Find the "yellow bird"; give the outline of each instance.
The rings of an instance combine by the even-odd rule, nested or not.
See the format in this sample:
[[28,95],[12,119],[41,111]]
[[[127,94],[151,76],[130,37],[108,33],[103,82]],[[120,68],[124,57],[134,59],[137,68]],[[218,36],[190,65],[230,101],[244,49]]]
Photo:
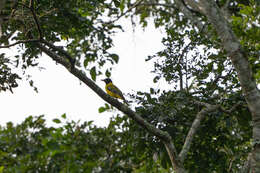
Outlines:
[[105,89],[108,95],[110,95],[112,97],[121,99],[125,102],[124,103],[128,104],[126,100],[123,95],[123,94],[120,90],[119,88],[118,88],[113,84],[111,79],[110,78],[107,78],[102,80],[103,81],[106,83]]

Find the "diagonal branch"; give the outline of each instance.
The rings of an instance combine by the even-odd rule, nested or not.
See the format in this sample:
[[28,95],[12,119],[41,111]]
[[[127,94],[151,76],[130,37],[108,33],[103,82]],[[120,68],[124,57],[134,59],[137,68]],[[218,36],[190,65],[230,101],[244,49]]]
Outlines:
[[[253,151],[252,160],[252,166],[253,172],[260,172],[260,147],[259,143],[260,139],[260,92],[257,86],[253,72],[248,59],[248,54],[244,51],[242,46],[239,40],[232,29],[228,22],[224,17],[222,12],[218,7],[215,1],[201,0],[201,1],[206,12],[205,14],[208,20],[213,26],[222,42],[223,46],[232,62],[232,64],[237,72],[240,84],[247,103],[250,111],[252,115],[253,128],[253,146],[252,153]],[[259,144],[255,146],[254,144]]]
[[240,101],[238,102],[232,106],[229,110],[224,109],[226,108],[220,107],[220,109],[221,111],[228,114],[232,114],[236,108],[242,104],[242,102]]
[[131,6],[124,12],[119,16],[115,19],[106,23],[106,25],[108,25],[117,21],[122,17],[124,16],[133,9],[137,7],[143,0],[140,0],[136,2]]
[[76,68],[71,68],[70,69],[71,65],[64,57],[60,56],[44,46],[38,43],[35,45],[37,45],[39,49],[50,57],[59,64],[63,65],[67,70],[90,88],[99,96],[104,100],[106,101],[115,107],[119,110],[127,115],[131,118],[137,123],[144,128],[149,132],[157,137],[164,143],[169,155],[173,165],[174,169],[183,171],[185,173],[184,168],[178,157],[174,144],[173,144],[171,136],[166,132],[158,129],[148,122],[135,112],[125,105],[121,103],[107,94],[89,78],[88,78],[84,72]]
[[30,10],[32,14],[34,22],[38,31],[39,35],[39,39],[42,39],[43,37],[42,31],[40,26],[38,18],[35,11],[34,4],[34,0],[30,0],[29,5],[29,6],[23,3],[19,2],[17,4],[22,6]]
[[243,167],[242,165],[242,169],[240,169],[239,173],[249,173],[251,169],[252,165],[252,153],[249,153],[246,162],[245,160]]
[[33,16],[34,21],[37,27],[37,29],[39,33],[39,39],[42,39],[42,31],[37,17],[35,12],[34,5],[34,0],[31,0],[30,3],[29,7],[30,7],[31,12]]
[[65,50],[57,46],[56,46],[53,44],[43,39],[42,38],[41,42],[48,46],[48,47],[52,49],[56,52],[59,52],[60,53],[68,59],[71,65],[70,69],[73,68],[74,68],[75,63],[76,59],[71,57]]
[[183,2],[182,0],[175,0],[176,6],[185,16],[186,18],[190,20],[190,22],[196,26],[197,26],[200,31],[204,32],[204,30],[205,28],[203,23],[199,20],[198,19],[186,6]]
[[207,108],[203,108],[200,112],[199,111],[194,121],[193,122],[191,127],[185,140],[185,142],[181,151],[179,154],[179,157],[182,163],[184,161],[190,148],[191,144],[196,133],[200,126],[201,122],[207,114],[211,113],[211,112],[215,111],[220,107],[217,105],[211,105],[207,103],[202,102],[194,101],[196,105],[197,104],[202,105],[206,107]]

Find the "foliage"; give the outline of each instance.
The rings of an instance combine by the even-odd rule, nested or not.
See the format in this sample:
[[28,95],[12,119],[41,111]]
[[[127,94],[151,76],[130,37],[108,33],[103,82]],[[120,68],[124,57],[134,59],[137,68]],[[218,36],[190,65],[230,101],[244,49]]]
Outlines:
[[[108,75],[111,69],[101,70],[105,63],[109,62],[112,64],[117,63],[119,59],[117,55],[109,50],[113,46],[111,37],[116,30],[121,29],[121,26],[117,25],[110,21],[115,17],[116,17],[119,10],[115,7],[113,2],[107,2],[102,0],[96,1],[70,0],[62,3],[58,0],[46,0],[39,2],[37,1],[33,4],[40,28],[40,32],[35,22],[30,5],[30,1],[26,1],[18,0],[15,5],[6,4],[6,8],[3,10],[5,17],[2,25],[3,31],[3,35],[0,39],[2,45],[7,45],[21,40],[36,39],[42,36],[43,39],[54,45],[62,45],[62,49],[68,52],[73,59],[78,67],[83,67],[90,72],[92,79],[95,80],[97,75],[101,75],[106,70]],[[16,47],[18,50],[17,54],[13,57],[21,69],[26,70],[29,66],[37,66],[39,57],[41,51],[37,48],[33,42],[28,42]],[[108,21],[104,19],[108,17]]]
[[[250,145],[250,141],[252,134],[250,113],[241,93],[241,89],[237,77],[236,73],[231,65],[230,60],[226,58],[226,53],[220,49],[221,44],[217,37],[210,40],[205,36],[205,33],[198,32],[197,28],[190,27],[189,22],[177,17],[174,22],[169,20],[167,24],[161,23],[166,28],[167,36],[161,41],[166,48],[154,55],[148,57],[147,61],[154,61],[155,83],[161,80],[167,81],[171,87],[171,91],[161,91],[151,87],[150,92],[138,92],[138,96],[132,96],[142,105],[136,109],[146,120],[161,129],[167,131],[172,137],[179,153],[181,150],[186,136],[196,116],[203,108],[194,103],[194,100],[212,104],[213,105],[218,105],[227,110],[231,110],[234,105],[241,103],[230,113],[224,112],[220,109],[206,116],[194,140],[187,159],[184,163],[187,170],[192,170],[192,172],[231,172],[229,171],[238,172],[246,159],[248,153],[251,149]],[[246,53],[250,55],[251,64],[255,75],[259,73],[258,43],[259,33],[254,25],[259,17],[259,8],[254,5],[252,0],[252,3],[244,4],[239,4],[235,7],[240,9],[233,14],[232,26],[236,33],[245,49]],[[205,26],[212,35],[216,34],[211,28],[211,26]],[[157,15],[162,18],[169,19],[169,16]],[[200,20],[205,20],[202,15]],[[168,11],[166,7],[164,11]],[[168,157],[166,153],[163,154]]]
[[66,121],[66,115],[64,114],[61,119],[54,119],[53,121],[57,127],[46,127],[46,121],[43,116],[34,117],[30,116],[25,121],[18,125],[14,125],[10,122],[4,127],[0,127],[0,164],[3,172],[79,172],[157,172],[164,169],[158,165],[154,165],[150,155],[152,153],[149,149],[149,144],[144,141],[140,141],[131,130],[130,124],[134,124],[125,117],[118,117],[112,118],[108,127],[106,128],[97,127],[90,122],[85,122],[81,123],[72,121],[70,122]]
[[[64,50],[70,55],[78,68],[88,72],[93,80],[103,73],[107,76],[111,76],[111,70],[106,64],[112,65],[120,60],[118,55],[109,50],[113,46],[111,37],[116,31],[120,31],[124,27],[115,24],[122,16],[131,17],[132,24],[140,24],[145,28],[151,17],[156,27],[164,27],[167,36],[161,40],[166,49],[148,57],[146,61],[154,61],[155,83],[163,79],[170,84],[171,90],[163,91],[152,87],[149,92],[139,92],[131,97],[139,104],[134,109],[141,117],[158,128],[168,132],[171,136],[179,153],[185,141],[186,136],[195,118],[205,108],[194,101],[220,106],[217,110],[207,115],[195,137],[192,146],[184,163],[185,168],[191,172],[237,172],[242,166],[250,149],[252,133],[251,116],[243,96],[237,75],[228,58],[215,31],[207,20],[205,16],[187,7],[190,13],[204,24],[202,31],[195,27],[170,0],[161,1],[99,0],[71,0],[61,3],[57,0],[30,1],[26,0],[18,0],[16,4],[10,5],[10,0],[2,13],[6,16],[2,25],[4,34],[1,38],[1,45],[8,45],[22,40],[35,39],[44,40],[59,47],[62,51],[58,51],[49,46],[48,48],[59,55],[64,56]],[[29,117],[21,124],[15,126],[11,123],[1,129],[0,138],[0,171],[7,172],[98,172],[170,172],[170,161],[167,153],[162,143],[155,137],[124,117],[116,117],[112,119],[108,128],[98,128],[88,121],[81,124],[74,122],[67,122],[58,128],[46,127],[43,117],[34,118]],[[226,2],[230,2],[228,7],[231,27],[243,47],[244,53],[248,55],[255,79],[259,82],[260,76],[260,70],[259,53],[260,49],[259,14],[260,8],[255,0],[244,1],[240,0],[220,0],[216,3],[220,8],[225,6]],[[37,66],[41,51],[33,41],[21,44],[16,48],[20,51],[13,58],[18,65],[24,70],[32,66]],[[17,81],[20,77],[10,70],[10,62],[5,54],[1,54],[0,66],[1,84],[2,90],[11,89],[17,86]],[[110,109],[109,105],[99,108],[100,113]],[[61,124],[62,120],[54,119],[54,123]],[[38,26],[36,21],[34,14],[38,19]],[[46,46],[44,41],[39,43]]]
[[14,88],[18,86],[17,81],[18,79],[19,81],[20,77],[18,74],[12,72],[12,70],[11,70],[14,65],[10,60],[10,59],[4,57],[4,54],[0,54],[0,91],[4,91],[8,90],[12,91],[12,88]]

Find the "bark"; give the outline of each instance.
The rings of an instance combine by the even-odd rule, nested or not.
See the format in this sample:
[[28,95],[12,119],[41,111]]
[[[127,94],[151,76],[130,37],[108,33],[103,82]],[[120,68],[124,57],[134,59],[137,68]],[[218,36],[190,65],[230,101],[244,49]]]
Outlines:
[[[144,128],[150,133],[154,135],[160,139],[164,144],[166,148],[171,161],[173,167],[176,172],[177,173],[185,173],[186,171],[183,165],[178,156],[172,139],[170,135],[166,132],[158,129],[151,124],[149,123],[140,116],[130,109],[130,108],[109,96],[98,86],[90,79],[87,77],[85,73],[80,70],[76,68],[71,67],[71,63],[70,62],[65,59],[67,59],[69,55],[66,53],[65,57],[60,56],[58,55],[54,52],[49,49],[55,49],[54,45],[48,48],[43,45],[39,43],[37,43],[37,45],[41,51],[48,55],[50,57],[55,61],[60,64],[64,66],[67,70],[90,88],[98,95],[103,99],[115,107],[119,110],[127,115],[131,118],[137,123]],[[47,42],[45,41],[41,41],[46,44]],[[60,51],[58,47],[56,51]],[[49,42],[48,45],[52,45]]]
[[239,80],[246,100],[252,115],[253,125],[253,141],[252,162],[252,171],[256,173],[260,172],[260,93],[258,89],[251,70],[247,56],[243,50],[242,46],[229,25],[223,14],[214,1],[204,0],[200,0],[200,6],[203,10],[208,20],[213,26],[222,42],[223,46],[232,62],[233,65],[237,71]]
[[207,114],[211,113],[211,112],[215,111],[220,107],[217,105],[211,105],[206,103],[202,103],[204,107],[205,105],[206,107],[207,108],[203,108],[200,112],[199,111],[194,121],[193,122],[191,127],[189,131],[187,136],[186,137],[185,142],[180,153],[179,152],[179,157],[182,163],[184,161],[190,148],[191,144],[196,133],[200,126],[201,122]]
[[176,170],[176,173],[186,173],[187,171],[185,170],[183,165],[181,161],[180,161],[178,156],[176,155],[174,158],[173,155],[170,153],[176,153],[175,147],[174,146],[172,142],[164,142],[164,144],[169,156],[174,169],[175,172]]
[[1,0],[0,3],[0,40],[2,36],[2,30],[3,16],[1,15],[2,13],[2,9],[4,8],[6,0],[5,2],[5,0]]
[[252,154],[250,153],[248,156],[248,157],[243,166],[239,173],[250,173],[251,169],[250,171],[251,167]]

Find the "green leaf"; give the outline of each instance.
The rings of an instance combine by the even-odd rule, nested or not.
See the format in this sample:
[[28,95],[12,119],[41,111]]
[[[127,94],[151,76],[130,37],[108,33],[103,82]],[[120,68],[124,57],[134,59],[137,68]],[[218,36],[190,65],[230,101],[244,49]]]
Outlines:
[[125,7],[125,0],[121,0],[119,8],[120,8],[121,13],[122,13]]
[[83,63],[84,67],[86,68],[88,66],[89,60],[86,58]]
[[60,116],[64,119],[66,119],[66,113],[65,113]]
[[90,73],[92,80],[96,81],[96,75],[97,75],[96,71],[96,67],[92,67],[90,71]]
[[52,120],[54,122],[58,124],[62,122],[58,119],[56,118]]
[[152,94],[156,93],[155,92],[153,88],[150,88],[150,93]]
[[56,150],[59,149],[59,145],[56,141],[52,140],[52,141],[47,142],[47,144],[46,144],[48,148],[52,150]]
[[144,95],[144,93],[139,91],[138,90],[137,95]]
[[108,70],[107,69],[105,73],[106,77],[110,77],[111,76],[111,72]]
[[98,109],[99,113],[105,112],[106,111],[110,109],[110,107],[109,106],[106,102],[104,107],[101,107]]
[[119,56],[116,54],[112,54],[110,55],[113,60],[114,60],[117,64],[119,60]]
[[114,3],[116,7],[119,7],[120,6],[120,2],[117,0],[113,0]]
[[3,173],[4,169],[4,166],[0,166],[0,173]]
[[160,78],[161,77],[157,76],[155,78],[154,76],[153,82],[156,83],[157,83]]
[[100,107],[98,110],[99,113],[105,112],[106,110],[106,108],[104,107]]

